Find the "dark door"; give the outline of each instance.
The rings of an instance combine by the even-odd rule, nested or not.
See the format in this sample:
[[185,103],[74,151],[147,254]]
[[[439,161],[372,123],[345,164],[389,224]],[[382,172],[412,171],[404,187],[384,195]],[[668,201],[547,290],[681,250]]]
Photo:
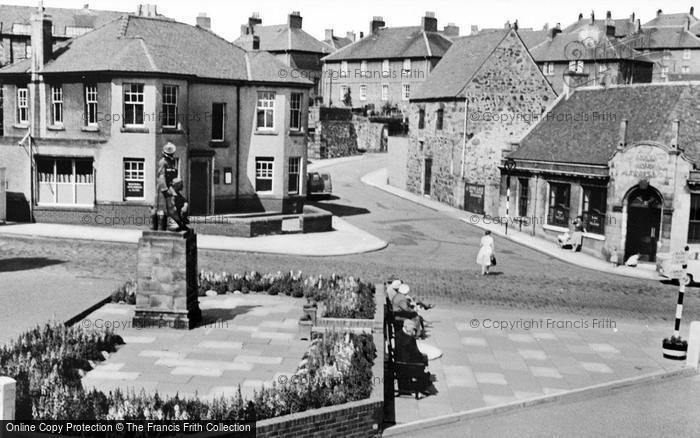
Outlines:
[[191,215],[204,215],[208,214],[209,188],[209,181],[208,162],[199,160],[190,162],[190,194],[189,198],[190,208]]
[[425,158],[424,179],[424,195],[430,195],[431,193],[432,166],[432,158]]
[[654,262],[655,258],[660,231],[661,211],[661,200],[657,194],[651,189],[642,190],[638,189],[633,192],[628,199],[627,218],[627,230],[625,254],[625,259],[635,254],[640,254],[639,261],[645,261]]
[[464,206],[465,210],[471,212],[480,214],[484,214],[484,191],[485,187],[481,185],[465,183],[465,199]]

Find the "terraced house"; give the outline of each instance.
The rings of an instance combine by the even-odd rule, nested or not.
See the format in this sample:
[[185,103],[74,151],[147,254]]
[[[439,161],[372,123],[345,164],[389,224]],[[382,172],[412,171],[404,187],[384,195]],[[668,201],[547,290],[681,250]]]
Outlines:
[[537,66],[515,29],[511,28],[456,39],[428,80],[419,87],[411,100],[408,153],[405,165],[407,190],[425,195],[445,203],[474,212],[495,216],[499,214],[499,193],[505,188],[501,185],[499,168],[504,153],[509,151],[512,143],[518,140],[556,98],[556,94]]
[[412,94],[419,85],[425,81],[452,43],[452,38],[459,36],[459,27],[449,23],[442,31],[438,31],[438,22],[433,13],[427,12],[421,20],[421,26],[395,27],[387,27],[383,17],[374,17],[370,24],[368,35],[324,58],[322,93],[325,105],[337,107],[370,107],[377,111],[383,108],[407,111]]
[[165,144],[171,143],[177,147],[178,172],[184,179],[193,215],[240,211],[301,211],[305,192],[307,97],[312,83],[302,79],[280,78],[276,72],[285,65],[266,52],[248,52],[226,41],[204,27],[192,26],[161,17],[123,16],[54,49],[51,40],[51,17],[39,12],[32,17],[32,57],[0,69],[0,78],[4,92],[4,131],[0,137],[0,166],[7,169],[9,211],[18,216],[13,220],[28,220],[31,211],[36,221],[77,222],[87,212],[120,217],[146,217],[155,195],[157,161]]

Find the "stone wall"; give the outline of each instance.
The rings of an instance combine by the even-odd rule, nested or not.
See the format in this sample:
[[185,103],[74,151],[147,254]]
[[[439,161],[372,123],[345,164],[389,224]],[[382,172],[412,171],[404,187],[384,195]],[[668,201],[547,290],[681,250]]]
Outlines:
[[[422,102],[412,102],[409,122],[410,126],[407,172],[407,189],[415,193],[423,193],[424,185],[425,158],[432,159],[431,197],[459,208],[464,208],[463,183],[484,185],[485,189],[484,209],[486,214],[497,215],[499,211],[500,166],[503,155],[526,131],[555,99],[555,94],[519,39],[511,32],[484,63],[466,86],[463,94],[451,100]],[[439,109],[443,111],[443,128],[438,130],[436,124]],[[423,130],[418,128],[420,108],[425,111]],[[463,164],[465,177],[460,177]],[[465,117],[467,135],[465,140]],[[462,165],[462,155],[465,159]]]
[[309,146],[309,157],[317,159],[342,157],[354,155],[358,154],[357,133],[353,121],[331,120],[319,121],[316,126],[313,139]]
[[375,152],[383,152],[386,150],[386,146],[382,141],[382,135],[385,125],[382,123],[371,122],[368,117],[354,116],[353,122],[357,136],[357,147],[361,150]]
[[406,190],[407,186],[407,167],[409,146],[408,137],[388,137],[388,163],[387,168],[388,184],[401,189]]

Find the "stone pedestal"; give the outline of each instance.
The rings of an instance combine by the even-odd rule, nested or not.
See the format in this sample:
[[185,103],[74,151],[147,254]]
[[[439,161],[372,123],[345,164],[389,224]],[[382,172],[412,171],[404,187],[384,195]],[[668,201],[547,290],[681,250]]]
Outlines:
[[5,421],[13,421],[15,414],[16,388],[16,381],[9,377],[0,376],[0,420]]
[[198,299],[198,282],[197,239],[194,231],[180,232],[144,231],[138,243],[138,254],[136,308],[133,323],[135,327],[152,328],[165,327],[183,329],[191,329],[202,319]]

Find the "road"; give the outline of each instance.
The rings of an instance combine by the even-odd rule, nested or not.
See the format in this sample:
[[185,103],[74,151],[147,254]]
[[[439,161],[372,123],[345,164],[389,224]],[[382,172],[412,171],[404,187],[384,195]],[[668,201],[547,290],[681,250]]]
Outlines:
[[644,385],[617,390],[606,395],[583,400],[547,404],[506,413],[403,434],[402,438],[435,437],[516,437],[520,438],[535,437],[619,437],[700,437],[700,375],[691,377],[675,378]]
[[[200,251],[199,269],[233,272],[251,271],[267,272],[298,270],[311,274],[340,273],[377,281],[396,275],[411,285],[414,294],[442,306],[462,306],[477,305],[562,312],[578,317],[654,319],[673,321],[677,294],[676,287],[645,280],[638,280],[597,272],[571,265],[497,237],[496,247],[499,263],[495,275],[483,277],[475,261],[481,229],[361,183],[361,176],[387,165],[387,155],[371,155],[364,159],[327,167],[333,178],[335,198],[316,203],[351,223],[389,242],[387,249],[367,254],[320,258],[212,251]],[[0,264],[19,259],[49,258],[57,263],[33,269],[30,265],[21,271],[28,279],[41,273],[68,277],[87,277],[121,281],[133,278],[136,266],[136,246],[78,241],[3,239],[0,243]],[[696,289],[692,288],[685,298],[685,319],[700,319],[700,302]],[[4,280],[0,267],[0,286]]]

